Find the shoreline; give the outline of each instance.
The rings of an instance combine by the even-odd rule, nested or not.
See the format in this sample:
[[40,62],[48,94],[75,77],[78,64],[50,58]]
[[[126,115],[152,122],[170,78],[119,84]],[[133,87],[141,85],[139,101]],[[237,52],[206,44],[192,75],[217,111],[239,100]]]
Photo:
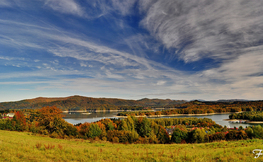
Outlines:
[[[181,116],[206,116],[222,114],[232,114],[232,112],[224,112],[220,113],[212,113],[198,114],[177,114],[163,115],[152,115],[146,116],[148,115],[134,116],[135,117],[166,117]],[[127,116],[114,116],[116,117],[123,118],[127,118]]]
[[256,124],[263,124],[263,121],[248,121],[245,123]]
[[244,119],[222,119],[225,121],[245,121],[245,123],[252,124],[263,124],[263,121],[252,121]]
[[[89,112],[118,112],[131,111],[135,111],[133,110],[72,110],[68,111],[70,110],[66,110],[61,112],[64,112],[62,113],[76,112],[82,113]],[[153,110],[146,110],[149,111],[155,111]],[[143,109],[142,111],[144,111]]]

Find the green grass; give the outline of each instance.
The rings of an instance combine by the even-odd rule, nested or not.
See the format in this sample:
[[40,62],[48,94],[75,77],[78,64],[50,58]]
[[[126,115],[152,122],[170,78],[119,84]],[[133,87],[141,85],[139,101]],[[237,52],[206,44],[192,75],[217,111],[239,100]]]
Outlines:
[[55,139],[47,137],[38,136],[25,132],[13,132],[0,130],[0,161],[45,161],[125,161],[199,161],[263,161],[263,156],[261,156],[257,159],[254,159],[254,155],[252,154],[252,150],[257,149],[263,149],[263,140],[256,139],[226,142],[224,141],[211,143],[195,144],[164,144],[166,145],[158,144],[114,144],[107,142],[99,141],[91,143],[90,141],[86,140],[70,139],[72,140],[62,139]]

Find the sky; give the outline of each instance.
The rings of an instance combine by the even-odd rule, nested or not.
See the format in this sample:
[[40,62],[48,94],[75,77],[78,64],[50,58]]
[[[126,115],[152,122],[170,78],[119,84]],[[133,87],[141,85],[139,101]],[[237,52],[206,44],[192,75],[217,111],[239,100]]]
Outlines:
[[237,0],[233,1],[225,0],[92,0],[0,0],[0,102],[13,101],[38,97],[63,97],[77,95],[92,97],[120,98],[125,99],[158,98],[162,99],[185,100],[201,99],[205,100],[234,99],[263,100],[263,0]]

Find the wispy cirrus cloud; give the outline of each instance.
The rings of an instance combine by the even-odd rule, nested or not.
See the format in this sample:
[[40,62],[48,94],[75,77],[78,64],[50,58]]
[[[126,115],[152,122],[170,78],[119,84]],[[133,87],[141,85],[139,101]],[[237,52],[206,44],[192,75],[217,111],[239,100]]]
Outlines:
[[75,15],[79,16],[83,16],[85,13],[83,9],[79,4],[74,1],[76,0],[46,0],[45,3],[45,5],[49,6],[51,8],[56,11],[63,13]]
[[120,12],[120,14],[124,15],[124,16],[133,13],[131,12],[135,12],[132,9],[136,3],[138,1],[136,0],[121,0],[123,1],[117,0],[111,0],[112,2],[112,6],[113,4],[114,9]]
[[207,58],[220,59],[231,59],[236,57],[242,53],[243,49],[258,43],[262,37],[262,24],[263,18],[262,14],[263,10],[262,7],[263,3],[258,0],[246,2],[240,0],[230,2],[225,0],[215,1],[208,1],[204,0],[194,1],[187,1],[183,0],[173,1],[146,1],[142,0],[140,8],[146,14],[145,18],[141,21],[141,25],[150,31],[153,36],[164,44],[168,48],[174,48],[174,54],[186,62],[191,62],[199,60],[205,57]]
[[12,5],[9,0],[4,0],[0,1],[0,7],[11,7]]
[[[247,1],[205,0],[192,1],[188,0],[132,0],[128,1],[114,0],[109,1],[103,0],[80,1],[74,0],[50,0],[36,1],[29,7],[26,2],[17,0],[18,4],[13,10],[18,6],[24,6],[13,14],[6,12],[6,16],[0,16],[0,60],[1,72],[0,85],[12,86],[27,85],[25,89],[46,90],[62,92],[66,90],[71,94],[89,94],[99,97],[140,98],[142,97],[182,99],[210,99],[233,98],[260,99],[263,94],[262,88],[263,80],[262,58],[263,46],[262,40],[263,32],[263,2],[256,0]],[[0,7],[7,6],[12,7],[13,1],[0,1]],[[206,68],[196,70],[187,67],[201,66],[202,62],[208,64]],[[36,10],[29,10],[31,6],[35,6]],[[20,13],[20,17],[16,16]]]

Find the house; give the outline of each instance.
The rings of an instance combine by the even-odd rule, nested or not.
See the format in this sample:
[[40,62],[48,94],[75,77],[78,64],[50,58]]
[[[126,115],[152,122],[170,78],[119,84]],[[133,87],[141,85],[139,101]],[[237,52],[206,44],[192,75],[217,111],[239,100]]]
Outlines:
[[7,118],[13,118],[15,114],[16,113],[9,113],[4,116]]
[[166,128],[166,130],[169,135],[173,134],[173,130],[175,129],[172,128]]

